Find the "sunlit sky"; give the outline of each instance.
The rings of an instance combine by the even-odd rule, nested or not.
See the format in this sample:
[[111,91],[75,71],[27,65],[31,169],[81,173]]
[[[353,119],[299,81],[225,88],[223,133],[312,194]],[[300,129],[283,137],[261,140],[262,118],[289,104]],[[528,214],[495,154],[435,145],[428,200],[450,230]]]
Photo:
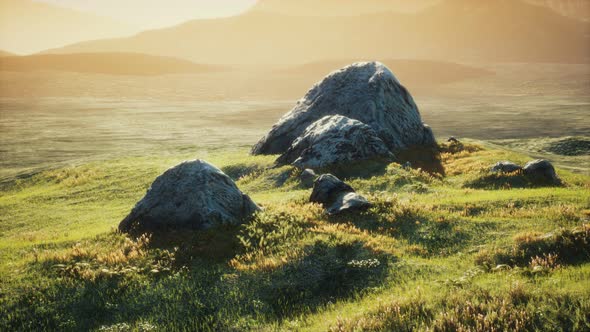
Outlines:
[[92,13],[102,16],[113,18],[120,21],[134,25],[142,29],[155,28],[173,25],[192,19],[199,18],[230,16],[242,12],[254,4],[257,0],[35,0],[39,2],[46,2],[64,7]]

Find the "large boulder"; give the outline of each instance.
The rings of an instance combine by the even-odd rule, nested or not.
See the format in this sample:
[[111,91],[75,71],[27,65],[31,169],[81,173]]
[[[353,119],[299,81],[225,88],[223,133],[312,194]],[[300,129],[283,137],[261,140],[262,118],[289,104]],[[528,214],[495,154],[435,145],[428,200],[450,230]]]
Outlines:
[[557,175],[554,167],[549,161],[541,159],[537,159],[529,162],[525,165],[523,169],[525,174],[528,176],[541,181],[546,182],[557,184],[561,182]]
[[381,158],[390,158],[394,156],[374,130],[369,126],[359,121],[338,115],[324,117],[310,125],[293,143],[290,148],[277,159],[277,164],[291,164],[299,168],[319,168],[347,162]]
[[195,160],[182,163],[168,170],[158,177],[151,186],[147,193],[135,206],[130,213],[119,225],[119,230],[123,232],[149,232],[163,230],[191,228],[192,229],[208,229],[219,225],[228,224],[237,225],[260,209],[247,195],[243,194],[229,177],[216,167],[202,160]]
[[281,154],[287,151],[293,143],[311,124],[328,115],[341,115],[365,123],[373,129],[391,152],[395,153],[415,145],[435,145],[434,136],[430,128],[422,122],[418,109],[412,97],[386,66],[378,62],[364,62],[354,64],[332,73],[317,84],[301,99],[291,111],[283,116],[273,127],[270,132],[255,145],[252,150],[252,154]]
[[348,211],[362,210],[371,206],[370,202],[362,196],[356,193],[354,189],[349,185],[345,183],[333,175],[329,174],[324,174],[315,181],[312,193],[310,198],[310,202],[322,204],[328,214],[333,215]]

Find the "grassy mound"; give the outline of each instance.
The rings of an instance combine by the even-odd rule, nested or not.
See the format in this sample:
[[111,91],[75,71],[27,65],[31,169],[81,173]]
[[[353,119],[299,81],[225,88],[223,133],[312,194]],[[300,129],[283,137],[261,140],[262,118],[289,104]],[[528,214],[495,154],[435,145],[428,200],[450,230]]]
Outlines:
[[[590,268],[588,224],[590,217],[590,177],[558,169],[563,186],[542,186],[520,181],[518,174],[490,179],[489,166],[501,159],[524,163],[530,156],[471,143],[441,145],[436,159],[414,158],[423,162],[424,169],[411,169],[392,162],[376,170],[350,174],[346,181],[375,204],[367,211],[330,217],[321,206],[307,202],[311,191],[300,186],[298,171],[291,167],[273,167],[275,157],[248,156],[247,151],[214,154],[206,158],[233,177],[239,187],[265,209],[246,225],[202,232],[128,238],[113,231],[156,176],[169,167],[195,156],[179,154],[160,158],[124,158],[47,171],[6,183],[0,190],[0,330],[118,331],[183,330],[216,331],[392,331],[432,330],[439,331],[474,330],[584,330],[590,328],[590,289],[586,286]],[[433,160],[445,171],[440,173],[427,169]]]

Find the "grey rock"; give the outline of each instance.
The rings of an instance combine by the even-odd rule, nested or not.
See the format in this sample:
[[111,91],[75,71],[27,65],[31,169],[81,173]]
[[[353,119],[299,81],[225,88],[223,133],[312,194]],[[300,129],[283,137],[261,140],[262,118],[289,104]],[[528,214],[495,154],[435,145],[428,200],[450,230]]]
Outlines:
[[551,182],[556,184],[561,182],[557,175],[554,167],[549,161],[541,159],[537,159],[529,162],[524,166],[524,173],[528,176],[545,181]]
[[508,161],[502,161],[497,163],[490,169],[494,172],[509,173],[511,173],[522,170],[522,167],[512,162]]
[[206,229],[225,224],[240,224],[254,213],[260,209],[247,195],[243,194],[229,177],[216,167],[202,160],[195,160],[182,163],[166,171],[155,180],[146,194],[135,206],[130,213],[119,225],[119,230],[123,232],[140,232],[190,228],[195,229]]
[[318,177],[316,173],[311,169],[306,169],[301,173],[300,178],[300,180],[304,187],[309,188],[313,187],[313,185],[315,181]]
[[355,192],[353,188],[339,179],[335,176],[331,174],[324,174],[319,177],[314,183],[313,191],[310,198],[310,202],[312,202],[330,205],[340,195],[344,193]]
[[371,127],[358,121],[339,115],[333,115],[324,117],[310,125],[293,143],[291,147],[277,159],[277,164],[291,164],[300,168],[319,168],[349,162],[380,158],[392,158],[393,155]]
[[354,192],[350,192],[339,196],[331,206],[327,210],[328,215],[335,215],[347,211],[357,211],[366,209],[370,207],[371,203],[364,197]]
[[378,62],[365,62],[354,64],[332,73],[318,83],[299,101],[293,109],[282,117],[273,127],[270,132],[255,145],[252,150],[252,154],[281,154],[287,151],[293,143],[311,124],[328,115],[340,115],[357,120],[370,126],[393,153],[417,145],[426,145],[430,146],[436,143],[432,130],[422,122],[420,114],[412,97],[386,66]]
[[371,204],[367,199],[356,193],[354,189],[349,185],[345,183],[333,175],[329,174],[324,174],[317,179],[314,184],[313,191],[310,198],[310,202],[319,203],[323,205],[329,215],[333,215],[348,211],[352,211],[365,209],[371,206]]

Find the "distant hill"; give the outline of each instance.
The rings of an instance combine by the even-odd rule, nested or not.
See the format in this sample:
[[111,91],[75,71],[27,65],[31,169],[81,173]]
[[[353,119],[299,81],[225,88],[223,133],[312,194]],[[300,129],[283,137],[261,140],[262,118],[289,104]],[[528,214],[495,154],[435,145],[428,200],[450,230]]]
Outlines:
[[0,0],[0,48],[14,52],[28,54],[81,41],[131,35],[138,29],[114,20],[76,11],[44,3],[27,0]]
[[[481,77],[495,74],[492,72],[484,69],[448,62],[421,60],[393,59],[379,60],[393,71],[398,80],[408,87],[421,89],[434,86]],[[318,81],[329,73],[354,62],[363,61],[362,59],[352,59],[348,60],[340,59],[342,60],[323,61],[305,64],[288,68],[283,72],[295,75],[300,75]]]
[[565,16],[587,21],[590,20],[590,1],[586,0],[527,0],[528,2],[533,3],[540,5],[546,6]]
[[424,42],[432,42],[434,52],[443,48],[450,50],[461,50],[460,56],[511,62],[590,62],[590,24],[565,17],[546,7],[534,5],[518,0],[475,1],[471,0],[445,0],[422,11],[418,17],[419,23],[414,28],[418,35],[430,37]]
[[35,71],[56,71],[121,75],[154,75],[184,73],[198,73],[224,70],[223,66],[201,65],[186,60],[167,57],[128,53],[82,53],[80,54],[52,54],[4,57],[0,58],[0,71],[30,72]]
[[[414,12],[441,2],[445,0],[345,0],[261,0],[251,9],[254,11],[264,11],[278,13],[287,15],[310,16],[335,16],[369,14],[389,11],[406,12]],[[590,19],[590,0],[525,0],[528,2],[534,4],[548,7],[563,15],[578,19],[586,20]],[[474,0],[471,2],[489,2],[494,0]]]
[[13,56],[15,56],[15,54],[8,52],[0,50],[0,57]]
[[[237,17],[191,21],[175,27],[145,32],[129,38],[111,39],[80,43],[49,51],[53,53],[106,52],[124,51],[180,57],[200,63],[247,64],[299,64],[337,58],[415,58],[445,60],[456,62],[551,62],[584,63],[590,60],[590,24],[563,16],[550,9],[516,0],[475,1],[471,0],[444,0],[415,13],[395,13],[390,11],[352,16],[294,16],[259,10],[252,10]],[[299,2],[303,11],[313,6],[309,0]],[[285,5],[293,5],[293,1],[285,1]]]
[[415,12],[441,0],[361,0],[293,0],[259,0],[251,10],[255,12],[259,11],[276,13],[285,15],[306,16],[348,16],[379,13],[394,11],[399,12]]

